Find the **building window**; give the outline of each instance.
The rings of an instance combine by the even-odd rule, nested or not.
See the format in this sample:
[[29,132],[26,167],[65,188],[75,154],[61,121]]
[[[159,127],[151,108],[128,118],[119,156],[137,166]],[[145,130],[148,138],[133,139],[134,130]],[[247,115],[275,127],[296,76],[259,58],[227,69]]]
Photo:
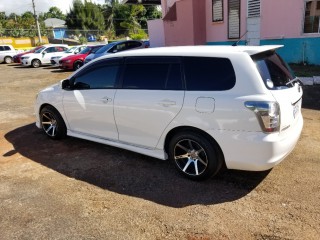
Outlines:
[[228,0],[228,38],[231,39],[236,39],[240,38],[240,0]]
[[248,18],[256,17],[260,17],[260,0],[248,0]]
[[223,21],[223,0],[212,0],[212,21],[214,22],[218,22]]
[[305,9],[304,31],[304,33],[320,33],[320,0],[306,0]]

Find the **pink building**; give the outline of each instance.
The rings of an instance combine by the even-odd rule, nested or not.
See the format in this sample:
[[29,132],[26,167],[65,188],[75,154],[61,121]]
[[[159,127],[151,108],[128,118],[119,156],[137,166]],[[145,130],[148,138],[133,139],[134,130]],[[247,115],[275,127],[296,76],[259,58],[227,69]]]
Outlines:
[[312,64],[320,64],[320,33],[319,29],[320,5],[320,0],[161,0],[163,19],[149,21],[148,26],[151,46],[198,45],[230,45],[236,42],[241,38],[239,44],[257,45],[280,44],[286,46],[278,52],[289,62],[306,62]]

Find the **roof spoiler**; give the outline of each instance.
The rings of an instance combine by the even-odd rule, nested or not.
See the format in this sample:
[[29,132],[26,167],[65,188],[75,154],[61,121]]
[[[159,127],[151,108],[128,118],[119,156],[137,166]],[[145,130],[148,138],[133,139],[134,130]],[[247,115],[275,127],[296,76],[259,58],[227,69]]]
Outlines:
[[282,47],[284,47],[284,45],[262,45],[264,46],[259,46],[259,48],[255,47],[246,49],[246,50],[243,51],[246,52],[250,55],[254,55],[270,51],[274,51]]

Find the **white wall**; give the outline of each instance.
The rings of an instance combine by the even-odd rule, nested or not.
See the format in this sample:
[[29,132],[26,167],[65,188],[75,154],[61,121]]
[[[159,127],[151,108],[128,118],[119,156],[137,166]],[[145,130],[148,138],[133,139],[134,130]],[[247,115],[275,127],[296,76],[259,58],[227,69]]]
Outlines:
[[165,42],[164,27],[162,19],[158,19],[154,20],[150,20],[147,22],[148,26],[148,30],[150,43],[150,47],[160,47],[165,46]]

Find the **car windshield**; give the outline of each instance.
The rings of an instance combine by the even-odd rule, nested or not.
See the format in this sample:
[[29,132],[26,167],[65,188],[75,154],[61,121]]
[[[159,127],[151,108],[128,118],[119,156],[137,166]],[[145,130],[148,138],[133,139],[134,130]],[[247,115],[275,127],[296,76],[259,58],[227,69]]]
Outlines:
[[42,47],[38,49],[33,53],[41,53],[45,48],[46,50],[46,47]]
[[118,42],[112,42],[114,43],[110,43],[104,46],[94,53],[98,54],[106,52],[108,50],[116,44]]
[[66,51],[64,52],[68,53],[72,53],[79,47],[72,47]]
[[275,52],[268,52],[252,56],[252,58],[256,64],[256,66],[266,86],[270,89],[276,89],[286,87],[291,87],[294,85],[291,83],[297,79],[293,72],[283,59]]

